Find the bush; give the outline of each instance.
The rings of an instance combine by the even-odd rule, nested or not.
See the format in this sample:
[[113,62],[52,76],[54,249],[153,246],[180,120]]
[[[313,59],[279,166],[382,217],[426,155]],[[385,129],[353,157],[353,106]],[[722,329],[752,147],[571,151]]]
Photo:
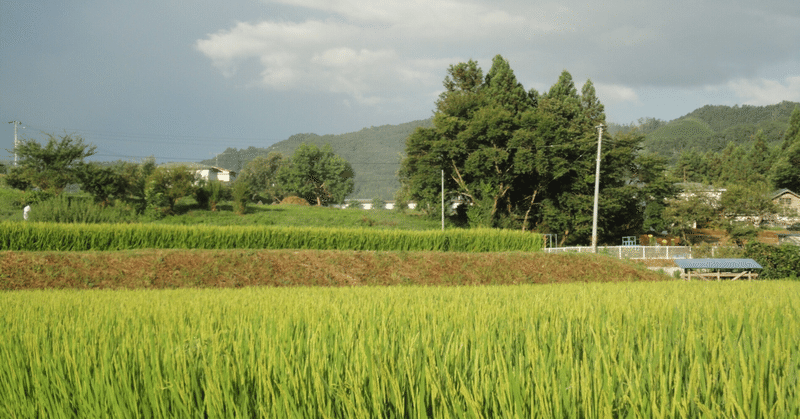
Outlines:
[[782,279],[786,278],[797,279],[798,272],[800,272],[800,250],[799,246],[786,244],[778,246],[752,242],[745,246],[745,257],[754,259],[757,262],[764,268],[758,278],[773,279]]
[[236,213],[241,215],[246,213],[247,209],[247,204],[250,198],[250,192],[249,187],[246,182],[242,181],[238,181],[240,182],[235,182],[232,191],[232,197],[234,209]]
[[310,205],[308,201],[303,198],[296,196],[289,196],[285,198],[279,203],[282,205],[286,204],[293,205],[297,205],[308,206]]
[[123,206],[104,206],[94,203],[93,198],[86,196],[78,196],[62,194],[54,198],[36,203],[31,203],[33,207],[30,214],[30,221],[64,223],[113,223],[134,221],[136,217],[134,210]]

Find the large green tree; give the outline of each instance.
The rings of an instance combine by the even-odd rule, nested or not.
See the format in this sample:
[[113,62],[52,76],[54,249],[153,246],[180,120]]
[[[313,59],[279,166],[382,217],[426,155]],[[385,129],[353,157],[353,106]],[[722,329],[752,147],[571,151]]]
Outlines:
[[[557,234],[571,242],[585,241],[591,232],[597,128],[605,123],[604,109],[590,80],[578,93],[570,74],[564,71],[555,85],[543,96],[534,90],[526,91],[516,79],[508,61],[497,55],[486,77],[474,61],[451,65],[444,81],[445,90],[437,101],[432,127],[417,129],[406,141],[406,157],[402,162],[400,174],[403,198],[416,201],[419,208],[434,213],[439,204],[441,187],[440,174],[444,172],[447,201],[461,201],[470,225],[481,226],[532,228]],[[638,214],[637,189],[628,183],[642,136],[622,137],[614,142],[606,133],[601,176],[601,234],[608,236],[640,227],[640,218],[623,215],[632,211]]]
[[277,177],[278,182],[287,194],[296,194],[301,197],[320,206],[335,203],[343,203],[346,196],[353,191],[354,183],[354,172],[349,162],[334,153],[329,144],[320,149],[315,145],[301,144],[295,151],[289,161],[278,170]]
[[781,146],[781,155],[772,168],[771,178],[775,186],[779,188],[786,188],[796,192],[800,191],[800,107],[795,107],[791,116],[789,126],[785,134],[783,142]]
[[84,163],[84,159],[95,154],[96,148],[85,143],[82,137],[66,134],[59,138],[51,134],[47,134],[47,142],[44,146],[32,139],[22,139],[16,149],[18,157],[18,164],[10,170],[5,181],[14,188],[25,190],[31,188],[36,188],[58,194],[68,185],[77,182],[77,173],[81,170]]
[[258,156],[249,162],[239,174],[237,178],[237,182],[245,182],[251,192],[253,201],[262,199],[273,202],[278,202],[283,198],[282,188],[278,182],[277,175],[279,170],[283,167],[286,161],[282,153],[272,152],[265,156]]
[[115,166],[103,165],[96,163],[89,163],[82,166],[82,169],[76,173],[77,180],[80,182],[82,190],[88,192],[94,197],[95,201],[103,206],[107,206],[116,199],[124,200],[127,196],[128,184],[122,173],[122,165]]

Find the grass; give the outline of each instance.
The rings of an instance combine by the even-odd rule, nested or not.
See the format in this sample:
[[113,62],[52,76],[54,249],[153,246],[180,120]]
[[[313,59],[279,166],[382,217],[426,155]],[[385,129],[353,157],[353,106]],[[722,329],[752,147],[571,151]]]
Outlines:
[[[310,206],[249,204],[247,213],[243,215],[234,214],[231,202],[224,202],[217,207],[221,210],[214,212],[198,208],[194,198],[184,198],[177,203],[175,214],[159,220],[151,220],[144,216],[134,216],[120,209],[114,212],[113,208],[103,211],[104,215],[91,218],[108,222],[115,217],[121,222],[188,225],[256,225],[260,226],[271,225],[309,227],[332,227],[413,230],[436,230],[441,228],[440,221],[411,210],[403,214],[398,211],[378,210],[344,209]],[[20,203],[25,195],[24,192],[12,189],[4,185],[0,185],[0,221],[22,221],[22,207]],[[37,216],[37,209],[45,212],[43,221],[56,221],[51,219],[58,208],[52,208],[56,203],[33,205],[33,214]],[[86,219],[86,208],[76,209],[81,212],[70,217],[67,210],[62,208],[65,215],[57,219]],[[91,200],[88,194],[77,194],[82,200]]]
[[443,286],[508,285],[619,281],[663,281],[671,278],[630,262],[601,256],[572,254],[556,255],[522,252],[486,253],[430,252],[367,252],[295,250],[145,250],[110,252],[0,252],[0,290],[45,289],[87,289],[227,288],[253,286],[287,287],[308,286],[343,287],[389,285],[397,286],[416,285]]
[[203,210],[191,209],[191,206],[183,207],[185,211],[178,215],[168,217],[155,222],[163,224],[208,225],[269,225],[319,227],[337,227],[414,230],[430,230],[441,229],[440,221],[412,211],[405,214],[396,211],[351,209],[341,209],[325,207],[289,205],[249,205],[247,215],[236,215],[229,204],[223,204],[220,211],[214,212]]
[[655,283],[579,284],[502,287],[446,287],[250,288],[237,290],[103,291],[32,291],[0,293],[0,360],[0,410],[3,417],[455,417],[595,418],[618,417],[748,417],[793,418],[800,414],[800,311],[800,284],[793,282],[688,283],[679,281]]

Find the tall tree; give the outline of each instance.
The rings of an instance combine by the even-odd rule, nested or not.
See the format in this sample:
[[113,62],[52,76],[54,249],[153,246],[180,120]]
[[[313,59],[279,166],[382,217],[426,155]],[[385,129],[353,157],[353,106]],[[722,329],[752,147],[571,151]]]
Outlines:
[[790,120],[789,126],[786,132],[781,148],[782,150],[781,155],[773,166],[770,177],[776,187],[781,188],[786,188],[796,192],[800,189],[800,107],[796,106],[793,111]]
[[301,144],[286,164],[277,172],[277,179],[284,190],[288,193],[294,193],[310,202],[314,202],[319,206],[334,203],[342,203],[347,195],[353,191],[353,181],[354,173],[351,164],[333,152],[330,145],[326,145],[321,149],[314,145]]
[[77,172],[81,170],[85,158],[95,154],[96,148],[85,143],[82,137],[66,134],[59,138],[51,134],[45,134],[48,138],[47,144],[43,146],[33,139],[22,139],[16,149],[19,159],[18,166],[13,167],[7,175],[6,182],[11,186],[18,189],[37,188],[59,194],[68,184],[77,182]]
[[[587,239],[591,230],[597,126],[605,123],[604,109],[591,82],[586,83],[579,94],[569,73],[564,71],[555,85],[543,96],[534,90],[527,92],[517,80],[507,61],[498,55],[485,78],[481,81],[482,70],[472,61],[451,66],[444,83],[445,90],[437,102],[432,128],[419,129],[409,137],[400,175],[406,199],[416,200],[422,208],[438,208],[440,173],[444,172],[448,198],[463,200],[469,222],[472,226],[521,227],[556,233],[569,241],[576,242]],[[608,236],[641,225],[639,218],[622,215],[638,210],[637,189],[626,182],[631,173],[634,158],[642,137],[634,136],[607,143],[603,149],[601,215],[602,231]],[[617,223],[622,227],[614,228],[611,223]],[[606,132],[605,140],[612,139]]]
[[264,199],[274,202],[278,202],[283,198],[277,178],[277,173],[286,162],[284,157],[281,153],[271,152],[266,157],[259,156],[248,162],[244,169],[239,173],[237,180],[247,183],[249,191],[251,191],[253,200]]

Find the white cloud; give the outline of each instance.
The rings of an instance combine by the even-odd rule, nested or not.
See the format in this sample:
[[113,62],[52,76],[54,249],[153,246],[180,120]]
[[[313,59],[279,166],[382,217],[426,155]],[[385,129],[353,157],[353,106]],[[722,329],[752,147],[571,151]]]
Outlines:
[[597,92],[597,95],[603,104],[615,104],[628,102],[631,103],[640,103],[640,100],[637,94],[632,88],[620,85],[611,84],[595,83],[594,85]]
[[[276,3],[333,14],[326,19],[314,18],[299,22],[262,21],[254,23],[242,22],[196,41],[195,48],[209,58],[225,77],[246,78],[252,74],[259,74],[258,84],[268,89],[289,90],[313,90],[347,94],[362,103],[373,104],[383,101],[397,101],[400,96],[424,95],[439,86],[448,65],[471,58],[488,59],[499,51],[486,52],[487,56],[471,55],[483,53],[487,42],[494,44],[503,39],[523,39],[553,29],[552,16],[563,11],[560,7],[541,6],[533,19],[506,4],[450,0],[441,1],[415,0],[404,2],[368,2],[361,0],[277,0]],[[465,52],[465,57],[451,58],[454,54],[441,54],[448,50]],[[255,72],[246,71],[255,61],[263,68]],[[251,85],[253,80],[245,80],[244,84]]]
[[785,100],[792,101],[800,101],[800,76],[787,77],[784,81],[762,79],[739,79],[733,80],[727,83],[727,88],[733,91],[745,104],[754,105],[766,105],[778,103]]

